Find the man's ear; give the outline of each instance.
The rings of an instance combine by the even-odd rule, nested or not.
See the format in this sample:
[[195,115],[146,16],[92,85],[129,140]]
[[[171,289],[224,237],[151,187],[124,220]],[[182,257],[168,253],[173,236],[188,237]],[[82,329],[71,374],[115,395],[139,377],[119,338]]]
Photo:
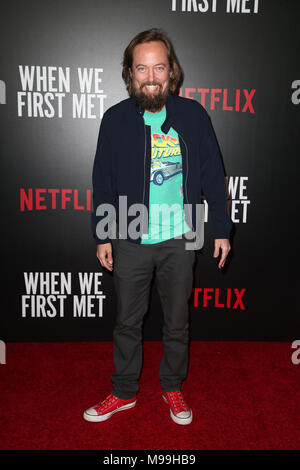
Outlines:
[[131,79],[132,77],[132,70],[133,69],[129,68],[129,73]]
[[171,78],[175,77],[174,76],[174,72],[171,68],[169,74],[170,79]]

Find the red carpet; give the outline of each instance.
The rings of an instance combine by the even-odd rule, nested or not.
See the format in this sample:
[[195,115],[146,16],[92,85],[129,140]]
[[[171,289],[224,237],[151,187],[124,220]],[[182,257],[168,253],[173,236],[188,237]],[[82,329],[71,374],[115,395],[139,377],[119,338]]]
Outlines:
[[82,414],[85,409],[104,399],[113,387],[109,377],[113,370],[112,342],[86,343],[8,343],[6,351],[6,365],[0,365],[0,414],[1,418],[0,439],[0,449],[15,449],[68,450],[73,449],[138,450],[255,449],[287,449],[292,450],[300,448],[300,365],[294,365],[291,361],[291,343],[227,342],[191,342],[189,374],[181,389],[193,411],[194,419],[189,426],[179,426],[171,420],[167,406],[162,400],[158,372],[162,351],[162,342],[144,342],[144,365],[140,382],[140,390],[136,407],[116,414],[110,419],[102,423],[88,423],[83,420]]

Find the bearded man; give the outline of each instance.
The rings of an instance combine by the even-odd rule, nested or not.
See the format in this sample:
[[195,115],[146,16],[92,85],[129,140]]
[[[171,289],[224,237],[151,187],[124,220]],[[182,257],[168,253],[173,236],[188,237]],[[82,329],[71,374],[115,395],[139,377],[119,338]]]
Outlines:
[[[203,203],[202,196],[207,200],[214,237],[214,257],[219,258],[218,267],[223,267],[230,249],[229,241],[232,224],[228,214],[224,173],[218,146],[208,114],[199,102],[177,96],[182,78],[182,71],[171,42],[165,33],[157,28],[136,35],[124,51],[122,75],[130,97],[107,109],[102,118],[93,169],[93,199],[92,228],[97,247],[97,256],[102,267],[112,272],[117,298],[116,324],[113,332],[115,373],[110,376],[114,388],[106,398],[84,412],[84,418],[89,421],[102,422],[117,412],[136,406],[142,362],[142,331],[143,319],[148,309],[151,284],[154,274],[164,313],[163,340],[163,355],[160,363],[159,372],[163,400],[169,406],[171,419],[177,424],[186,425],[192,423],[193,413],[181,390],[182,383],[187,377],[189,354],[189,314],[188,303],[192,290],[195,252],[203,243],[191,245],[188,241],[195,240],[199,226],[199,212],[195,209]],[[120,201],[121,197],[127,199],[126,212]],[[111,207],[113,216],[106,218]]]

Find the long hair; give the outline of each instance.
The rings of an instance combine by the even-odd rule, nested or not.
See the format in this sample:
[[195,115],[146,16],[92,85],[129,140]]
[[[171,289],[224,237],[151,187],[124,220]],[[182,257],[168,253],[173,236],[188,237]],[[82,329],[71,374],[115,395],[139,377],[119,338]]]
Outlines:
[[154,41],[159,41],[163,42],[166,48],[170,68],[174,74],[170,79],[170,90],[171,94],[178,94],[180,84],[183,76],[183,72],[171,42],[165,33],[161,29],[155,28],[151,29],[140,33],[133,38],[127,47],[124,52],[122,66],[123,66],[122,73],[122,77],[126,85],[127,90],[130,97],[133,97],[133,88],[132,79],[130,75],[130,69],[132,68],[133,56],[133,49],[139,44]]

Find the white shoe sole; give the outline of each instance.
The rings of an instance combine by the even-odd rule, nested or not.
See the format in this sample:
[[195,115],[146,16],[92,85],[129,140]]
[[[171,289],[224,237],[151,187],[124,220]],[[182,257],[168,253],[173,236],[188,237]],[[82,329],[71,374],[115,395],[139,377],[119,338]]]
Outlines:
[[[183,425],[187,425],[191,423],[193,419],[193,414],[191,409],[189,417],[183,418],[181,418],[173,414],[172,410],[170,408],[170,415],[173,421],[178,424]],[[169,405],[169,404],[166,398],[162,395],[162,397],[167,404]]]
[[125,410],[133,407],[136,405],[136,401],[133,402],[125,405],[124,405],[110,412],[103,415],[93,415],[89,414],[85,411],[83,414],[83,418],[88,421],[91,422],[100,422],[104,421],[108,419],[115,413],[119,411]]

